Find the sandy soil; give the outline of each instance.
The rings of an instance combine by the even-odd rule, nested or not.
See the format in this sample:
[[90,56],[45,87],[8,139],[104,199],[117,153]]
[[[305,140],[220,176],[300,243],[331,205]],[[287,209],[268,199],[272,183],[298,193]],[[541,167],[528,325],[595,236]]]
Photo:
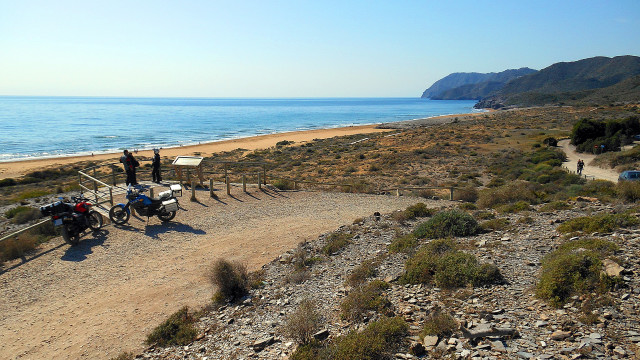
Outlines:
[[[393,131],[389,129],[380,129],[373,125],[366,125],[338,128],[314,130],[283,133],[266,135],[223,141],[207,143],[196,145],[163,149],[160,154],[164,157],[174,158],[179,155],[188,156],[198,152],[207,156],[213,153],[234,150],[240,148],[250,150],[270,148],[280,141],[286,140],[298,143],[311,141],[315,139],[322,139],[340,136],[368,133]],[[11,162],[0,162],[0,179],[18,177],[32,171],[92,160],[96,161],[109,160],[117,161],[122,153],[114,153],[112,154],[98,154],[94,156],[80,156],[39,159]],[[150,157],[154,154],[150,151],[139,151],[136,155]]]
[[560,146],[567,156],[567,160],[562,166],[575,173],[577,167],[577,163],[579,159],[583,160],[585,164],[582,173],[582,175],[588,178],[592,178],[612,181],[617,184],[619,173],[612,169],[605,169],[595,166],[590,165],[591,161],[597,156],[592,154],[582,153],[577,153],[575,150],[575,146],[570,144],[569,138],[558,142],[558,146]]
[[137,352],[144,348],[143,343],[147,333],[184,305],[199,307],[207,303],[214,291],[205,275],[210,264],[217,258],[242,261],[253,271],[303,241],[316,239],[319,235],[352,223],[354,219],[371,215],[376,211],[383,213],[404,208],[420,200],[408,197],[309,192],[285,192],[263,191],[253,188],[246,195],[235,187],[230,198],[222,190],[218,201],[208,198],[208,192],[199,192],[198,199],[202,202],[189,202],[186,196],[180,200],[185,211],[179,211],[174,222],[163,225],[156,217],[149,220],[132,217],[128,227],[106,226],[100,234],[86,234],[77,247],[69,247],[59,238],[47,244],[40,254],[24,263],[16,263],[0,276],[0,359],[108,359],[127,351]]

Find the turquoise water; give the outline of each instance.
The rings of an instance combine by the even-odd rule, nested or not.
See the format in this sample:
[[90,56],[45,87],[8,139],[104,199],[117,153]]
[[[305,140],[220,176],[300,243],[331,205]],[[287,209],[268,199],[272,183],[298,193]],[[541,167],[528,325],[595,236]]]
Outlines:
[[283,132],[392,122],[450,114],[473,113],[475,101],[440,101],[415,98],[322,98],[300,99],[217,99],[195,98],[108,98],[86,97],[0,97],[0,161],[109,152],[115,152],[125,148],[132,149],[148,149],[156,147],[171,147]]

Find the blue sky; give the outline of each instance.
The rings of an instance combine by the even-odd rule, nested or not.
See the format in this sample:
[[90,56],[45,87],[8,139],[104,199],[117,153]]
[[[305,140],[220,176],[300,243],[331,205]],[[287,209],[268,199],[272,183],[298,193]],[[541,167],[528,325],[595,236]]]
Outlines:
[[496,72],[511,68],[528,67],[540,69],[560,61],[573,61],[594,56],[640,55],[640,1],[370,1],[194,1],[152,1],[0,0],[0,95],[212,97],[417,97],[435,81],[453,72]]

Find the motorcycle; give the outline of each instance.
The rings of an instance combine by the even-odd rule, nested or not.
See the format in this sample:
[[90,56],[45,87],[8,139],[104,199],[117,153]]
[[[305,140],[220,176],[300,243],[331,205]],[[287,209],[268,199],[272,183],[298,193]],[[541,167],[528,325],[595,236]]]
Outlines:
[[80,197],[71,197],[72,203],[60,201],[39,208],[43,216],[51,216],[54,227],[62,226],[61,233],[64,240],[72,246],[77,245],[82,232],[89,228],[93,231],[98,231],[103,225],[102,215],[95,210],[91,210],[92,204],[81,195]]
[[126,197],[128,201],[126,204],[120,203],[113,206],[109,212],[109,217],[112,222],[119,225],[123,225],[129,220],[132,208],[138,215],[148,217],[157,216],[163,222],[167,222],[173,219],[176,215],[179,205],[176,197],[176,193],[181,195],[182,191],[181,185],[171,185],[169,190],[159,193],[158,198],[151,198],[143,194],[147,189],[130,187],[128,188]]

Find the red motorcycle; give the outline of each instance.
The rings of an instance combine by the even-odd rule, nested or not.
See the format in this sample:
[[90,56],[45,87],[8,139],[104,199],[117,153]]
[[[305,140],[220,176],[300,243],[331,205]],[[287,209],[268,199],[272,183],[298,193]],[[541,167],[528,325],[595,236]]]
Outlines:
[[102,215],[96,211],[91,209],[92,204],[87,201],[83,196],[71,198],[74,203],[69,203],[60,201],[44,206],[40,208],[41,212],[44,216],[51,216],[54,227],[62,226],[61,232],[64,241],[73,246],[78,244],[81,233],[88,228],[94,231],[98,230],[102,227],[103,223]]

